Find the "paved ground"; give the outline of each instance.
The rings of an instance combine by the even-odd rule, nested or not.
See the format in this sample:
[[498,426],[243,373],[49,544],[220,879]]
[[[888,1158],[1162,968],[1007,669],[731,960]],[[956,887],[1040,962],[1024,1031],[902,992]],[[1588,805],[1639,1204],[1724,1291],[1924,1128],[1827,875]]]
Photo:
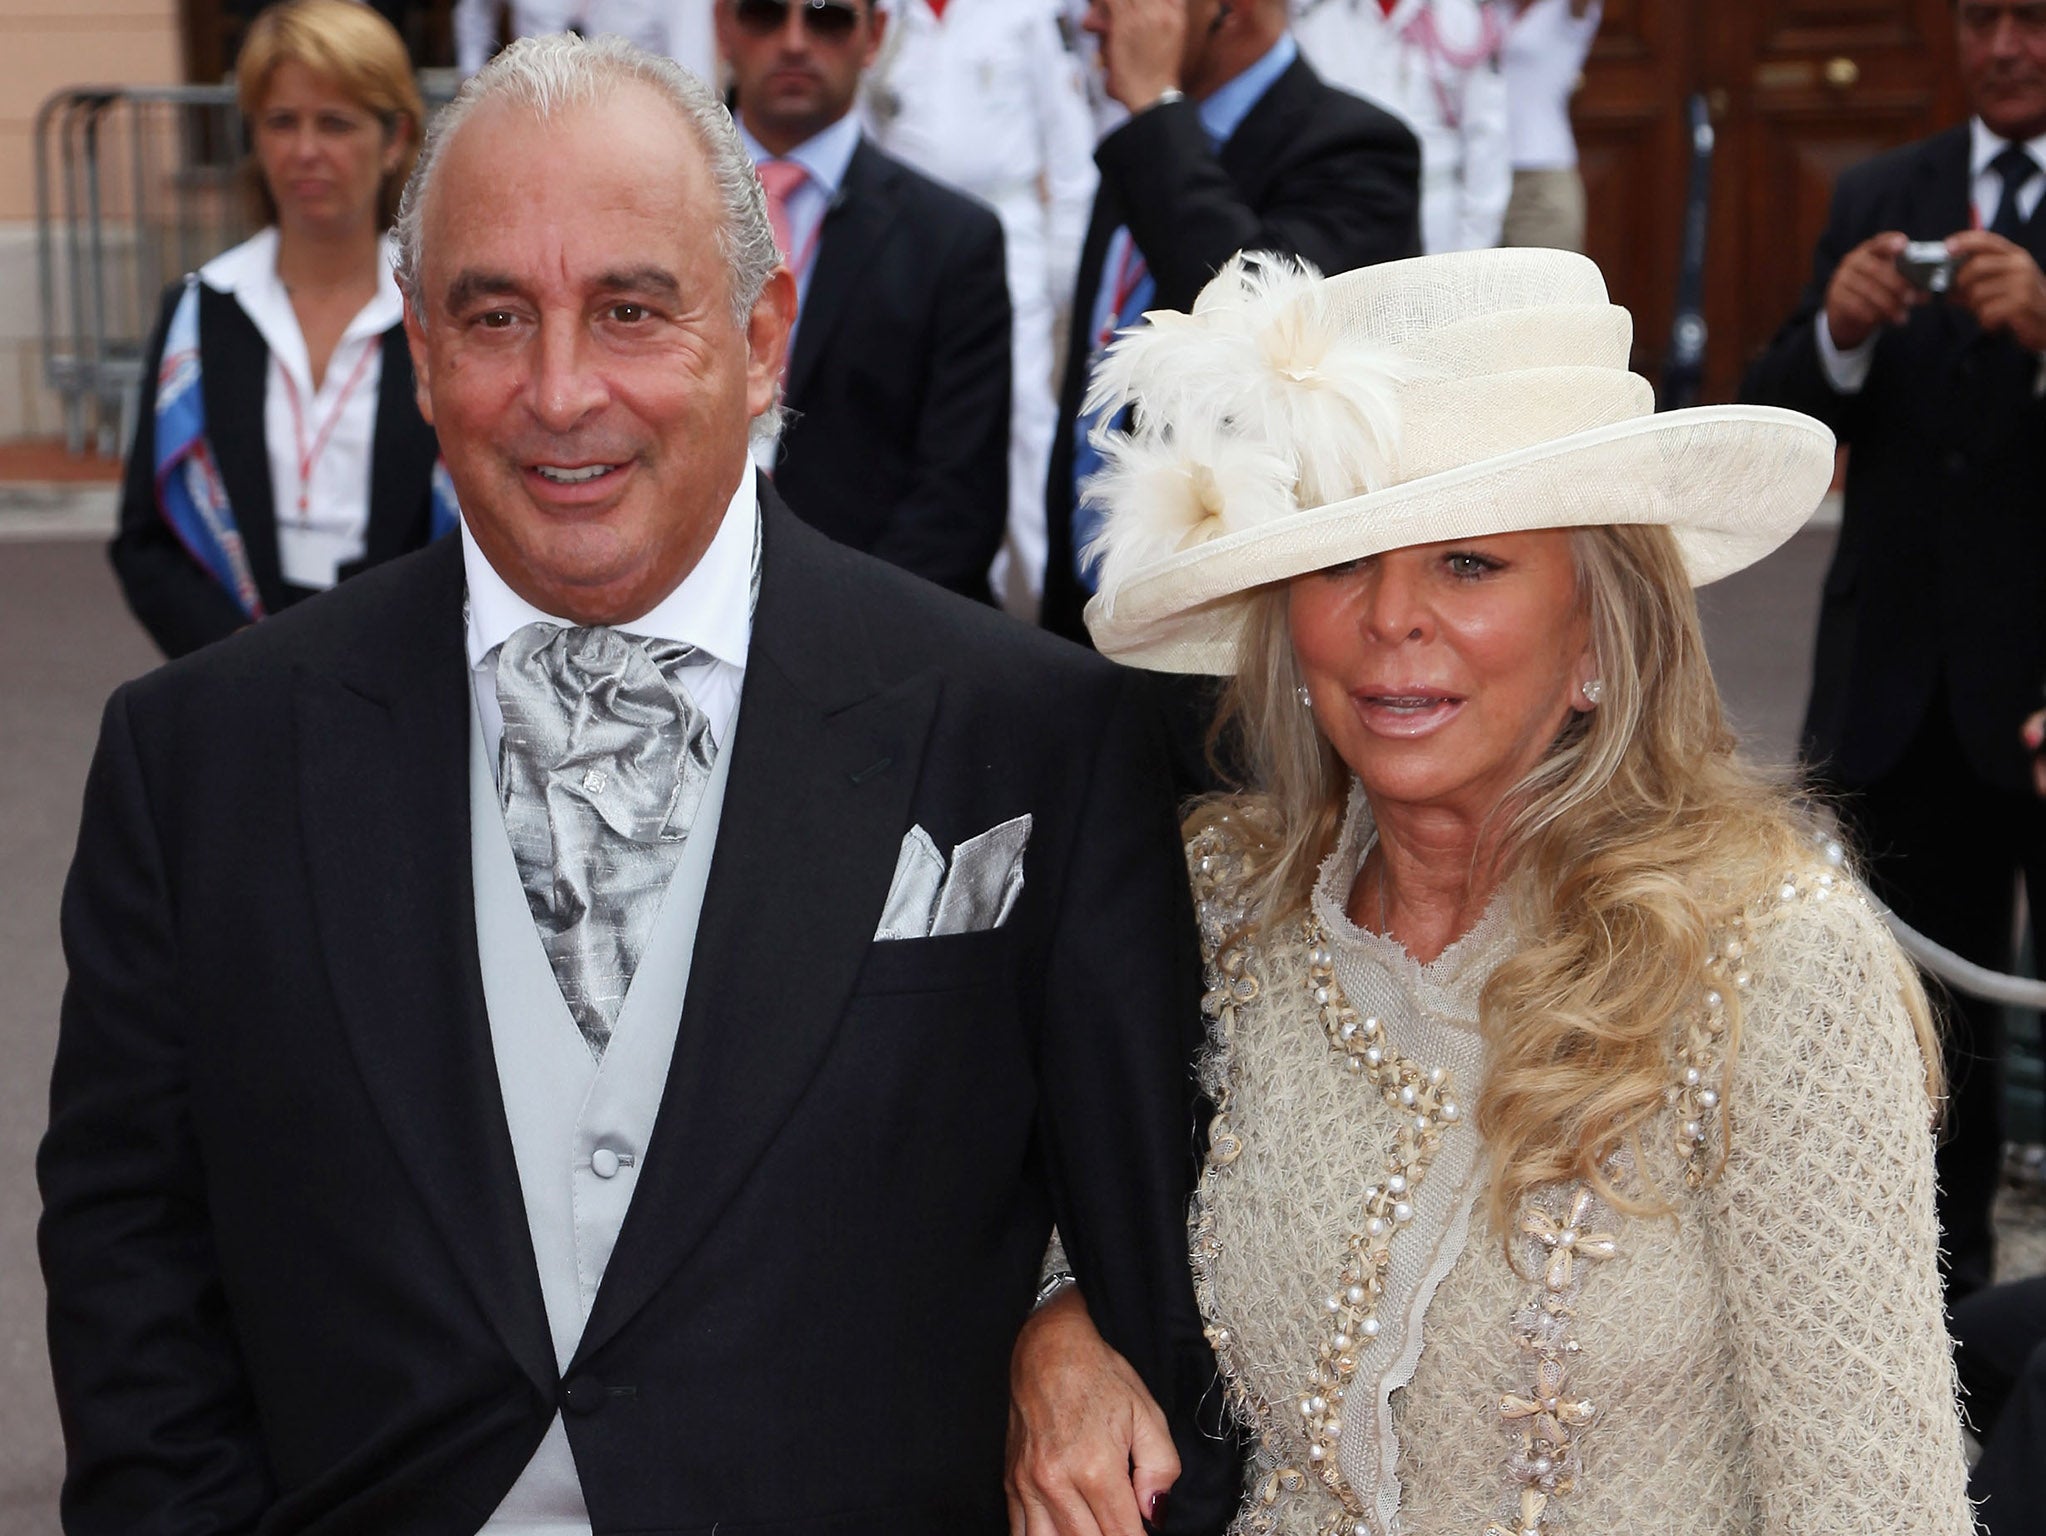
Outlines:
[[[34,1261],[32,1152],[44,1118],[44,1096],[63,972],[56,936],[56,901],[75,832],[80,787],[106,692],[154,663],[154,653],[120,602],[96,536],[110,521],[111,495],[103,491],[32,492],[0,487],[0,966],[9,980],[0,990],[0,1264],[0,1536],[54,1536],[53,1502],[60,1464],[59,1442],[43,1353],[40,1286]],[[1793,748],[1808,671],[1811,616],[1832,533],[1806,531],[1771,560],[1702,594],[1714,661],[1737,723],[1762,755],[1786,762]],[[2007,1266],[2013,1274],[2046,1271],[2046,1204],[2011,1200]]]

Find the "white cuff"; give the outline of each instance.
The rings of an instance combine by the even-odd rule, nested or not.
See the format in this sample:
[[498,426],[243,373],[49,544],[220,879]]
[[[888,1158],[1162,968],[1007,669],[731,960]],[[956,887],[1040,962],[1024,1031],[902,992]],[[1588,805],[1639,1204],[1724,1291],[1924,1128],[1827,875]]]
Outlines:
[[1835,345],[1824,312],[1822,307],[1815,318],[1815,332],[1822,368],[1833,389],[1839,394],[1857,394],[1864,386],[1870,369],[1877,337],[1873,333],[1857,347],[1843,351]]

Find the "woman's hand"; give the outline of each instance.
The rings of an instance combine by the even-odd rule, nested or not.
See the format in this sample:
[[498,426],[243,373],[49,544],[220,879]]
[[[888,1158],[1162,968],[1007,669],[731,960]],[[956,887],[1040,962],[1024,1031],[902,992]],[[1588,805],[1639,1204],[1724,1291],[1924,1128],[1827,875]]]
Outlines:
[[1013,1350],[1006,1486],[1012,1536],[1141,1536],[1144,1519],[1157,1520],[1181,1467],[1164,1416],[1133,1369],[1097,1334],[1077,1286],[1070,1286],[1027,1319]]

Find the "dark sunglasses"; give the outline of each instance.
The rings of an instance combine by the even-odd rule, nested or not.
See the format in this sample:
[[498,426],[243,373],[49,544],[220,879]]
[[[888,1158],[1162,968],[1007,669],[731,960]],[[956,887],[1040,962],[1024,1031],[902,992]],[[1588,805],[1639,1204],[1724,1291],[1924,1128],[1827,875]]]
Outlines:
[[763,0],[734,0],[734,17],[740,27],[754,36],[767,37],[779,32],[786,26],[791,8],[798,11],[808,32],[820,41],[842,42],[852,35],[861,20],[861,12],[851,0],[792,0]]

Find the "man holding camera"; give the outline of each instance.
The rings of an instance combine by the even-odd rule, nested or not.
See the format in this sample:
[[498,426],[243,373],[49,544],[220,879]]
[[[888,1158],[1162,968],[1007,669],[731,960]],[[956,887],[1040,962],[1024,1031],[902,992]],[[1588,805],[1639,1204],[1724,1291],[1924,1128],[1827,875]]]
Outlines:
[[[1841,175],[1805,299],[1743,381],[1744,399],[1791,406],[1824,419],[1849,449],[1843,528],[1824,590],[1803,752],[1817,779],[1839,793],[1878,892],[1913,927],[1971,960],[2009,970],[2016,874],[2026,873],[2035,914],[2046,907],[2046,810],[2033,795],[2019,723],[2036,706],[2046,669],[2046,397],[2046,212],[2046,4],[2038,0],[1956,0],[1958,60],[1974,114],[1968,123],[1880,156]],[[2002,1021],[1996,1007],[1956,997],[1949,1008],[1947,1125],[1939,1156],[1940,1204],[1950,1301],[1989,1283],[1992,1270],[1991,1206],[2002,1156]]]

